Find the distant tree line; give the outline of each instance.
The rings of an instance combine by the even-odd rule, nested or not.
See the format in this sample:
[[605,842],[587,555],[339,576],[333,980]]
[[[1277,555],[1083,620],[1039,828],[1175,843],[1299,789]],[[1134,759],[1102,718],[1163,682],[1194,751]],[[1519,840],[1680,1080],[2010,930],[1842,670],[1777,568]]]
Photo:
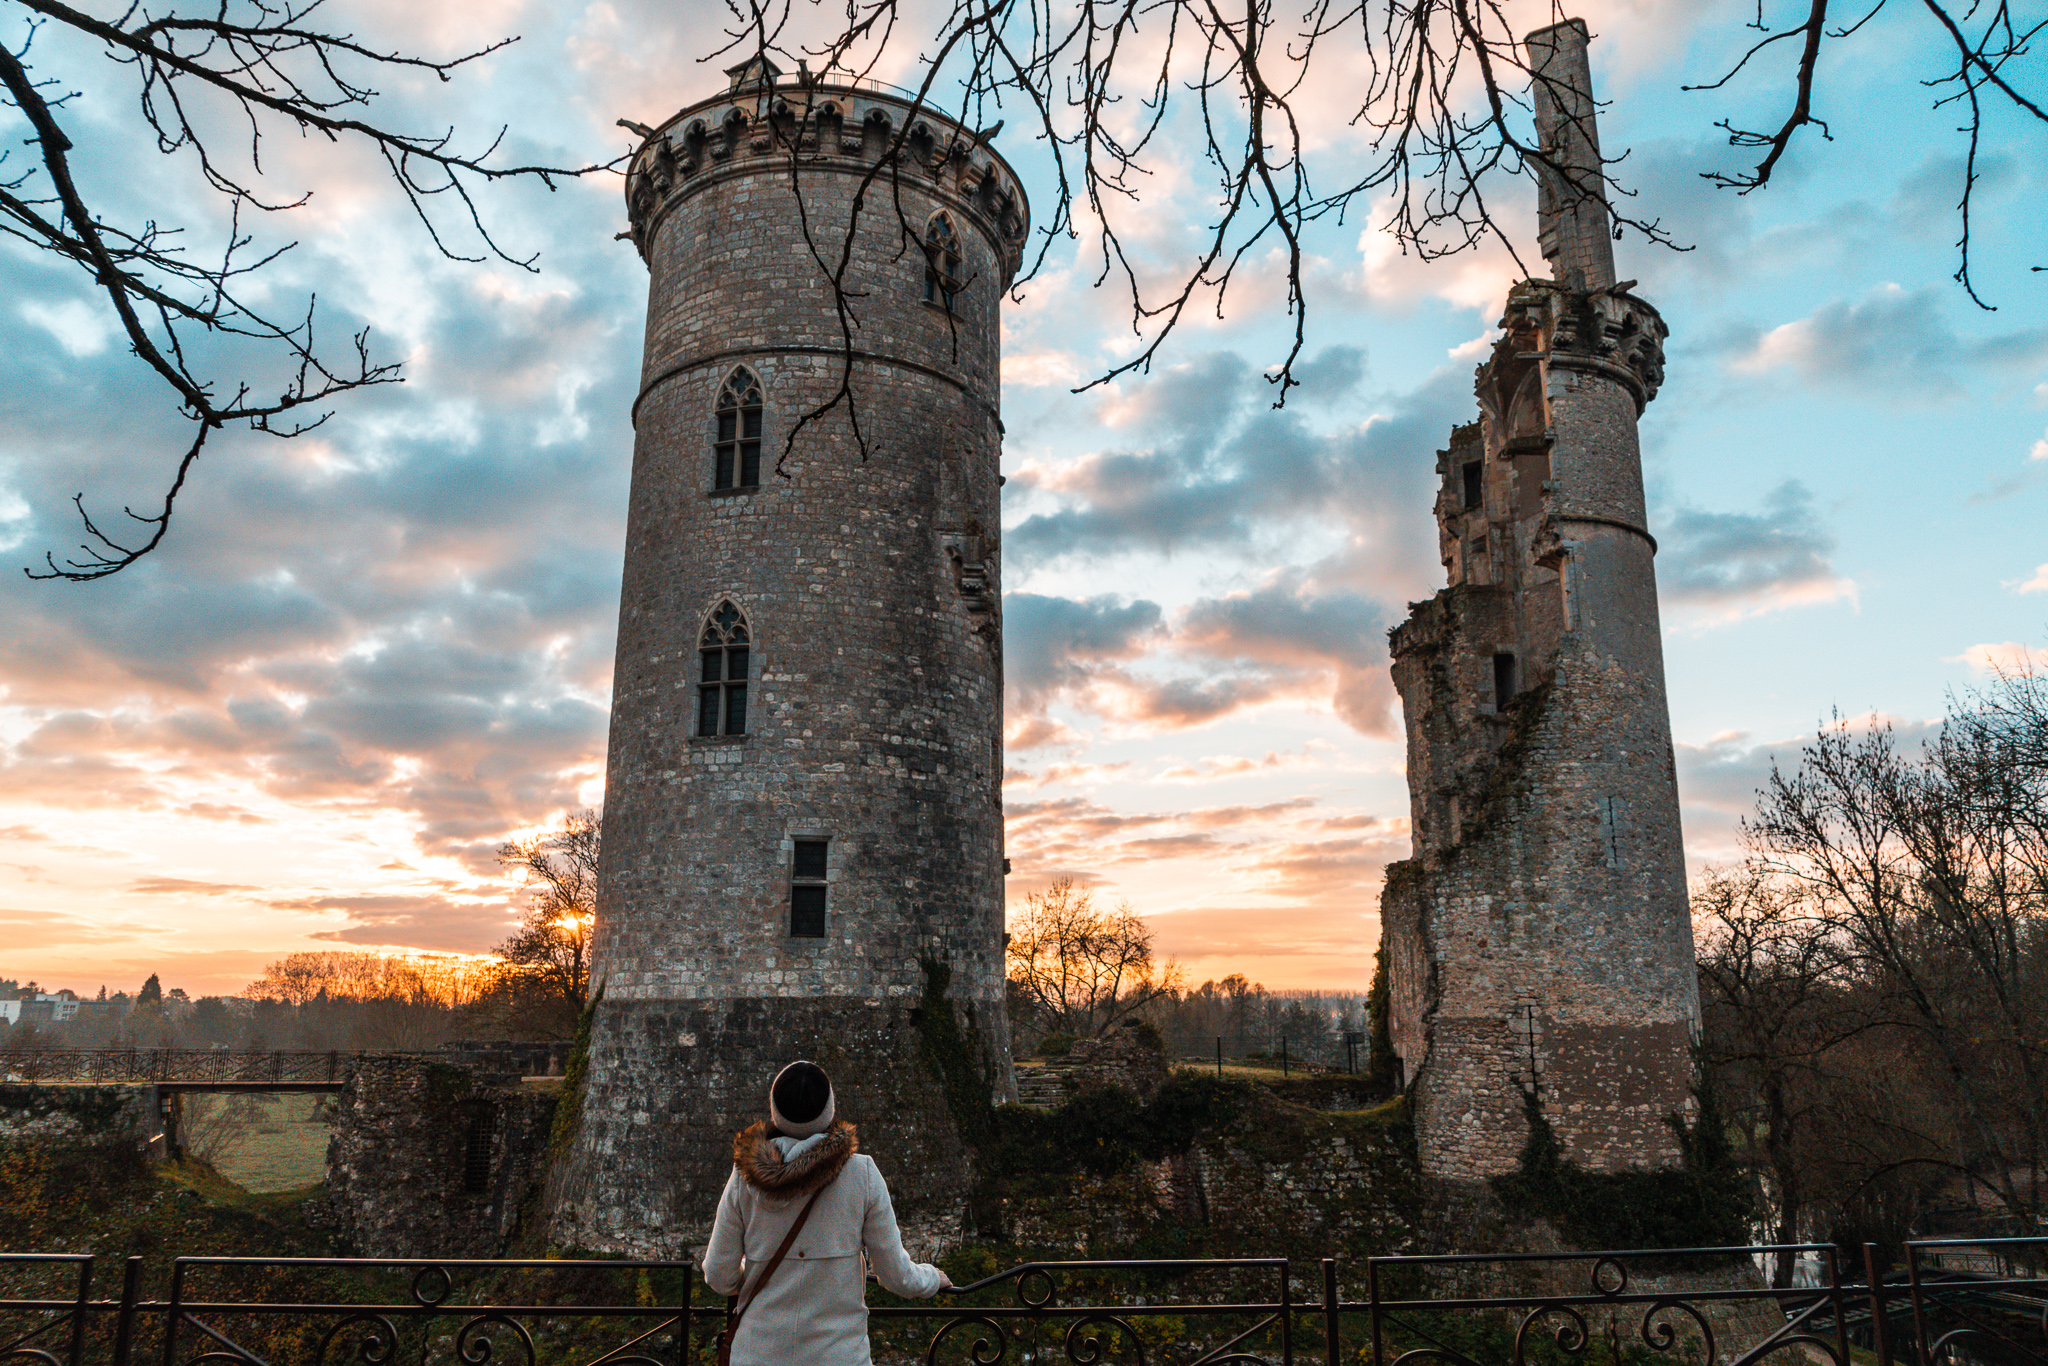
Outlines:
[[1363,1039],[1366,998],[1365,992],[1270,991],[1237,973],[1190,988],[1177,961],[1155,962],[1151,927],[1124,901],[1111,910],[1097,907],[1092,894],[1064,877],[1042,892],[1028,895],[1020,912],[1012,916],[1006,955],[1010,1020],[1015,1051],[1026,1057],[1052,1040],[1099,1037],[1126,1021],[1144,1021],[1158,1031],[1168,1057],[1209,1059],[1220,1050],[1226,1059],[1262,1061],[1282,1058],[1324,1066],[1367,1065],[1362,1045],[1347,1049],[1347,1034]]
[[588,993],[590,939],[603,818],[595,810],[570,815],[558,829],[504,844],[499,862],[520,874],[529,903],[522,924],[492,955],[390,955],[368,951],[330,950],[286,954],[235,996],[190,997],[182,988],[164,989],[155,973],[131,996],[124,991],[85,1001],[72,992],[43,992],[36,983],[0,979],[0,999],[33,1001],[18,1022],[0,1022],[0,1048],[228,1048],[240,1050],[416,1051],[464,1038],[549,1040],[570,1038]]
[[[1750,852],[1743,866],[1709,877],[1694,895],[1706,1058],[1770,1218],[1769,1239],[1896,1246],[1904,1237],[1931,1233],[2038,1234],[2044,1216],[2043,1163],[2048,1160],[2048,678],[2023,667],[1951,702],[1940,730],[1921,747],[1904,746],[1891,728],[1825,727],[1792,767],[1774,770],[1744,831]],[[1789,1256],[1774,1269],[1781,1285],[1791,1276]]]

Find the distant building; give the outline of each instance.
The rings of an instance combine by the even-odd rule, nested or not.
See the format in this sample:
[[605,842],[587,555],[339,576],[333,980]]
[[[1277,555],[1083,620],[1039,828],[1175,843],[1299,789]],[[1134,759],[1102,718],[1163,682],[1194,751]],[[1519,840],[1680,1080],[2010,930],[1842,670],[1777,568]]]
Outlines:
[[78,1016],[82,1004],[72,992],[63,991],[58,993],[38,993],[0,1002],[0,1021],[12,1024],[25,1020],[37,1023],[62,1023]]

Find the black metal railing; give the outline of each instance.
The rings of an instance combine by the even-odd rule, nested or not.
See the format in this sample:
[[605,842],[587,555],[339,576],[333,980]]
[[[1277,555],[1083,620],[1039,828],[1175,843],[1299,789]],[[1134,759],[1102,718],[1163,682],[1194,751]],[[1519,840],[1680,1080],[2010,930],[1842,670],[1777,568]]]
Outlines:
[[348,1067],[360,1054],[335,1051],[236,1051],[220,1049],[53,1049],[0,1051],[0,1081],[41,1082],[172,1083],[238,1082],[243,1083],[340,1083],[346,1079]]
[[[1287,1366],[1309,1362],[1407,1366],[1780,1366],[2048,1366],[2048,1239],[1909,1242],[1903,1271],[1883,1278],[1868,1246],[1855,1282],[1832,1245],[1484,1256],[1396,1256],[1351,1263],[1246,1259],[1032,1262],[990,1275],[926,1303],[878,1296],[869,1321],[876,1361],[1077,1366],[1129,1362],[1179,1366]],[[84,1256],[0,1254],[0,1366],[588,1366],[699,1366],[712,1360],[726,1305],[682,1262],[176,1258],[158,1299],[146,1297],[142,1259],[124,1261],[118,1298],[96,1288],[94,1258]],[[1815,1260],[1819,1285],[1766,1289],[1758,1270],[1767,1256],[1788,1250]]]

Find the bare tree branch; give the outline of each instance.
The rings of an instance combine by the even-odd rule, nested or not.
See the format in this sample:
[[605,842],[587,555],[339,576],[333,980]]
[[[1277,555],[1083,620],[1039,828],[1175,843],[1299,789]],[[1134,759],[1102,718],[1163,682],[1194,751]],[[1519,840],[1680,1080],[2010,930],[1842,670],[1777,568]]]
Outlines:
[[[173,392],[179,413],[198,429],[176,462],[167,492],[153,514],[125,508],[133,536],[104,527],[74,498],[89,539],[77,557],[59,561],[52,552],[28,577],[88,581],[119,572],[161,545],[194,467],[215,432],[235,426],[288,438],[315,429],[329,416],[322,405],[355,390],[398,381],[398,367],[371,361],[366,330],[331,359],[315,334],[313,299],[297,320],[274,318],[242,297],[243,280],[275,263],[290,245],[250,255],[242,211],[281,212],[305,205],[311,192],[274,196],[263,190],[263,138],[274,121],[339,142],[373,145],[439,252],[459,261],[499,260],[531,270],[534,258],[505,252],[486,226],[472,186],[509,178],[533,178],[548,186],[607,167],[492,164],[504,130],[475,152],[457,149],[452,131],[412,135],[377,121],[371,76],[379,70],[426,71],[447,82],[456,69],[505,47],[510,38],[446,60],[380,50],[310,21],[320,2],[272,4],[262,0],[221,0],[201,14],[171,12],[152,17],[135,6],[109,22],[56,0],[6,0],[30,15],[19,49],[0,44],[0,88],[33,129],[38,162],[0,185],[0,230],[75,265],[112,307],[130,350]],[[85,38],[136,76],[139,117],[164,155],[190,154],[205,185],[227,202],[228,229],[217,258],[187,255],[179,231],[150,222],[130,229],[106,221],[81,185],[60,113],[74,96],[35,78],[28,59],[37,37],[55,33]],[[276,373],[222,383],[204,374],[191,350],[196,337],[250,340]],[[244,171],[216,153],[215,125],[195,101],[201,95],[225,104],[247,131]],[[453,220],[480,245],[472,255],[456,248],[441,203],[456,205]]]

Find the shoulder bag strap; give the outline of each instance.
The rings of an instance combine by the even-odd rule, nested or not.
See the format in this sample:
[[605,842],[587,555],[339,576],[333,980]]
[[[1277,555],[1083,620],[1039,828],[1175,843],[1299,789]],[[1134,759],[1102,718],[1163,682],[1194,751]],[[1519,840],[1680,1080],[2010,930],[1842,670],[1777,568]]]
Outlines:
[[735,1332],[739,1319],[760,1294],[783,1260],[806,1223],[824,1187],[820,1187],[808,1200],[750,1291],[728,1318],[727,1334]]

